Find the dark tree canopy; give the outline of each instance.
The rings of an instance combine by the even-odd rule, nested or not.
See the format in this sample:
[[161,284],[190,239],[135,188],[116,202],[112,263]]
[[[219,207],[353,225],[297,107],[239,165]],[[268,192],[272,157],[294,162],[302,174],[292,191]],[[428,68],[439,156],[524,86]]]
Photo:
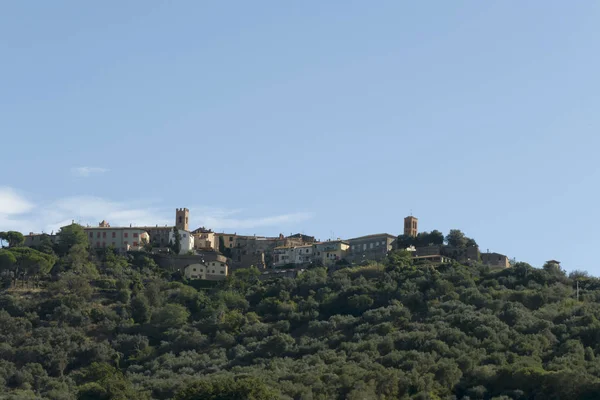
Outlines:
[[[6,288],[0,291],[0,394],[8,399],[256,399],[352,399],[481,399],[595,399],[600,389],[600,302],[600,280],[580,271],[567,275],[554,261],[538,269],[521,261],[505,271],[477,265],[414,263],[410,252],[395,249],[380,263],[357,266],[337,266],[336,271],[318,267],[309,268],[296,278],[266,278],[256,267],[234,271],[226,280],[198,289],[179,275],[160,269],[148,254],[90,250],[76,228],[66,230],[74,239],[61,256],[22,247],[0,248],[0,280]],[[5,284],[7,271],[23,280],[36,278],[36,285],[12,287]],[[441,233],[435,231],[412,238],[439,246]]]
[[81,225],[73,223],[69,225],[62,227],[58,233],[59,237],[57,248],[59,254],[64,255],[68,253],[73,246],[80,245],[86,248],[89,246],[88,236],[86,234],[83,227]]

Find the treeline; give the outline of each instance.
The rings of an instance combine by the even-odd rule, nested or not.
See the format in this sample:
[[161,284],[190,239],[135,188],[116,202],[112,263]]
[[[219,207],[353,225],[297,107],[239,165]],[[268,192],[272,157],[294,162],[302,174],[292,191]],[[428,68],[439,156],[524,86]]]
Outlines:
[[477,245],[475,240],[466,236],[461,230],[455,229],[451,229],[446,237],[442,232],[435,230],[428,232],[421,232],[417,234],[417,236],[402,235],[398,236],[397,243],[397,248],[401,249],[405,249],[412,246],[417,247],[424,247],[438,245],[444,245],[445,243],[449,246],[459,248],[464,248]]
[[[537,270],[522,262],[498,273],[481,266],[468,267],[458,264],[415,266],[406,252],[393,252],[384,262],[330,272],[322,268],[310,269],[296,279],[258,280],[258,269],[239,270],[216,289],[197,291],[178,276],[160,269],[143,252],[121,257],[111,252],[93,253],[74,227],[67,245],[47,256],[55,258],[53,266],[31,270],[39,275],[39,286],[28,290],[13,287],[0,293],[0,399],[177,399],[181,400],[224,399],[340,399],[359,400],[382,399],[596,399],[600,390],[600,280],[579,272],[569,275],[553,264]],[[22,263],[12,259],[0,267],[1,272]],[[12,253],[24,251],[17,248],[4,249]],[[579,301],[574,290],[578,281]]]

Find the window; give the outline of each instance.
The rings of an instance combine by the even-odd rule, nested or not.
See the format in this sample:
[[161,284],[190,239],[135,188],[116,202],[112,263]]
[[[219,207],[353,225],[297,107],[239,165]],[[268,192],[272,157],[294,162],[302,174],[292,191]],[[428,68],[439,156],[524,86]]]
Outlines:
[[230,242],[233,241],[233,237],[229,237],[229,240]]
[[100,232],[97,232],[97,238],[100,238]]
[[126,246],[128,246],[128,241],[125,241],[124,244]]
[[133,237],[136,238],[138,238],[138,233],[133,233]]
[[182,237],[185,238],[188,236],[185,234],[183,234]]
[[116,245],[116,243],[114,242],[112,242],[112,246],[115,247]]
[[196,272],[197,270],[197,268],[193,268],[193,271]]
[[90,232],[89,235],[90,238],[93,238],[93,232]]
[[224,271],[220,271],[221,274],[224,274]]
[[115,238],[116,236],[116,232],[112,232],[112,238]]
[[215,273],[215,270],[213,268],[212,273]]
[[103,248],[107,247],[106,246],[106,242],[103,242],[102,245]]
[[106,238],[106,232],[102,232],[102,237],[105,238]]
[[182,224],[182,218],[180,215],[178,219],[180,224],[181,222]]
[[133,245],[135,247],[139,246],[138,245],[138,242],[135,242],[134,240]]
[[128,237],[128,233],[126,231],[124,234],[125,239],[126,238]]
[[373,243],[370,243],[370,247],[372,250],[373,246]]
[[97,242],[96,245],[97,248],[100,248],[100,242]]

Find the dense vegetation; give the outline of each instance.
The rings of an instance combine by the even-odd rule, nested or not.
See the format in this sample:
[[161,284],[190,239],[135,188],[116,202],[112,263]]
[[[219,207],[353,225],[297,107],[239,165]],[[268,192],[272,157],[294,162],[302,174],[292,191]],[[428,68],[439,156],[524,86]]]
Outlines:
[[[218,288],[198,291],[176,276],[159,269],[143,252],[120,257],[110,251],[100,254],[90,253],[76,227],[71,227],[69,240],[57,248],[46,243],[36,250],[13,247],[0,251],[0,265],[5,287],[0,294],[0,393],[0,399],[351,399],[596,399],[600,389],[600,280],[581,273],[566,274],[551,264],[540,270],[520,262],[508,270],[494,272],[484,267],[449,264],[440,266],[414,265],[406,252],[393,253],[381,264],[344,268],[330,274],[323,268],[311,269],[296,279],[287,278],[263,282],[255,269],[238,271]],[[579,280],[579,301],[575,298],[575,280]]]

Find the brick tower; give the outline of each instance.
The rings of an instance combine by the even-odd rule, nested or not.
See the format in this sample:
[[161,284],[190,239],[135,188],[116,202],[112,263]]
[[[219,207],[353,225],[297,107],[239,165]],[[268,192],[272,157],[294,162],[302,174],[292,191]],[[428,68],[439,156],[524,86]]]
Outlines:
[[189,211],[187,208],[183,208],[179,209],[180,208],[176,209],[176,222],[175,226],[176,226],[178,230],[182,230],[189,231]]
[[407,236],[416,237],[418,232],[418,220],[415,216],[414,218],[412,215],[407,217],[404,220],[404,235]]

